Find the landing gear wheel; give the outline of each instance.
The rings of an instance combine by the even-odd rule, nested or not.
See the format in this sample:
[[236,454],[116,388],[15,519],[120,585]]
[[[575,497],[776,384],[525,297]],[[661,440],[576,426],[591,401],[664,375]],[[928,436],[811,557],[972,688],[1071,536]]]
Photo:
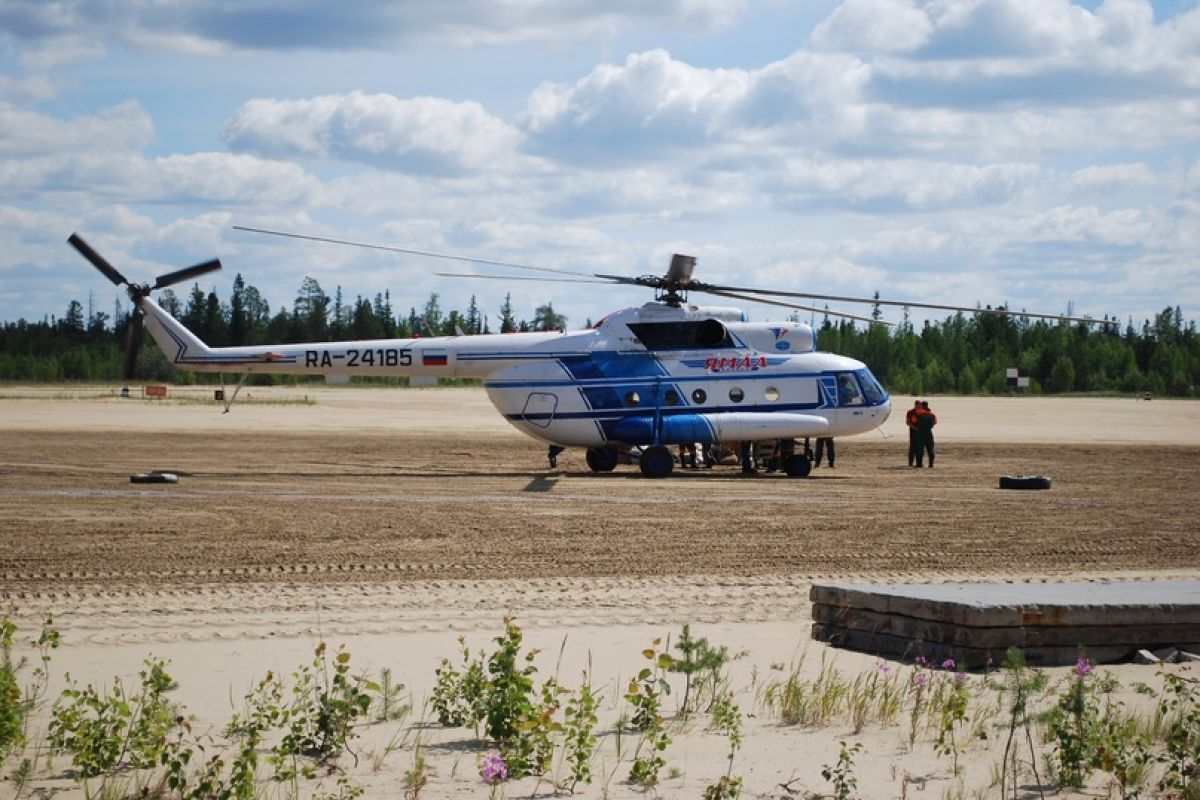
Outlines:
[[618,463],[618,454],[616,450],[612,448],[607,447],[603,448],[589,448],[586,452],[586,462],[589,468],[594,472],[609,472],[615,469]]
[[674,465],[674,458],[670,450],[665,445],[655,445],[648,448],[642,453],[639,464],[642,474],[652,478],[664,478],[672,473]]
[[789,477],[808,477],[811,471],[812,465],[808,458],[803,455],[792,455],[787,458],[785,464],[785,471]]
[[1024,490],[1047,490],[1051,488],[1051,478],[1044,476],[1001,476],[999,479],[999,489]]

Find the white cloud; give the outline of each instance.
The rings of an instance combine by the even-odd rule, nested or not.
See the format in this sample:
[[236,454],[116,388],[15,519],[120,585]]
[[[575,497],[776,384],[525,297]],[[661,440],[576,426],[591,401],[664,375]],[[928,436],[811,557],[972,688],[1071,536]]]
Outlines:
[[66,122],[0,101],[0,157],[32,157],[42,155],[62,155],[86,151],[95,152],[125,151],[143,148],[152,141],[154,134],[153,121],[137,102],[131,100],[101,111],[96,115],[80,117]]
[[816,208],[866,208],[877,212],[927,210],[1002,203],[1026,190],[1039,176],[1040,169],[1034,164],[999,164],[982,166],[905,160],[882,161],[867,159],[840,161],[797,158],[784,161],[776,175],[765,177],[763,186],[780,205]]
[[488,114],[480,104],[424,97],[405,99],[383,94],[354,93],[297,100],[254,99],[238,109],[222,131],[223,138],[232,149],[274,157],[337,159],[362,162],[382,168],[432,174],[451,174],[466,171],[510,168],[521,136],[513,127]]
[[831,15],[815,27],[809,39],[810,45],[817,50],[856,52],[867,52],[876,54],[912,52],[927,42],[933,30],[933,24],[928,15],[909,0],[846,0]]
[[1108,193],[1132,189],[1140,189],[1155,186],[1157,179],[1147,164],[1141,162],[1090,166],[1076,171],[1068,176],[1072,189],[1078,192]]
[[42,192],[48,197],[61,193],[88,195],[93,203],[139,203],[303,204],[319,202],[320,188],[318,182],[294,164],[221,153],[204,153],[147,158],[131,153],[118,154],[87,153],[78,155],[0,161],[0,191],[11,193]]
[[664,49],[629,55],[623,66],[601,65],[572,85],[542,84],[531,96],[520,122],[540,146],[565,156],[593,158],[601,152],[620,159],[622,153],[694,146],[722,133],[718,130],[725,114],[745,96],[749,76],[743,70],[705,70],[673,59]]

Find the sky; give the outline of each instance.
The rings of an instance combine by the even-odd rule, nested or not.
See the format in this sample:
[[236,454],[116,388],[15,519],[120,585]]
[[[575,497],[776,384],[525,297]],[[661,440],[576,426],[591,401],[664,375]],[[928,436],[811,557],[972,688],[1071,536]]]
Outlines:
[[[575,326],[652,298],[646,288],[442,277],[435,272],[499,273],[472,265],[245,233],[232,226],[259,227],[585,273],[662,275],[674,252],[697,257],[696,279],[717,283],[974,307],[978,304],[1140,321],[1177,304],[1188,319],[1200,318],[1200,9],[1196,0],[661,0],[355,0],[0,0],[0,322],[61,316],[72,299],[109,314],[122,295],[65,243],[75,231],[137,282],[217,256],[225,269],[200,281],[226,301],[238,273],[277,309],[290,308],[305,276],[348,299],[389,291],[396,311],[422,307],[435,291],[443,308],[464,310],[473,293],[494,327],[506,291],[520,319],[548,301]],[[781,319],[787,310],[747,305],[751,319]],[[729,305],[729,300],[692,295],[693,303]]]

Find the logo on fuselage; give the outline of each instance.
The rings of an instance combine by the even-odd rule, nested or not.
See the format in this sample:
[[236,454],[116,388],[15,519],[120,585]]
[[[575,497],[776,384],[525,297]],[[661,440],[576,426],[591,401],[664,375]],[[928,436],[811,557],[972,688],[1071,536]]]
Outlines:
[[767,367],[768,363],[766,356],[747,356],[741,357],[710,357],[705,359],[704,366],[705,370],[709,372],[742,371],[755,370]]

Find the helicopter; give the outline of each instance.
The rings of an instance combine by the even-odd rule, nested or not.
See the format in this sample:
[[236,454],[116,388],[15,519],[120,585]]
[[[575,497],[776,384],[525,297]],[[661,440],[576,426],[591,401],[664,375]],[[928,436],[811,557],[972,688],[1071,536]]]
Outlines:
[[[619,464],[636,462],[643,476],[663,479],[675,470],[675,448],[719,448],[730,443],[771,443],[777,456],[778,472],[793,477],[808,477],[812,465],[806,449],[796,452],[797,439],[858,435],[881,427],[891,412],[891,398],[865,363],[818,349],[814,328],[801,322],[751,322],[739,307],[692,305],[687,296],[696,293],[817,312],[793,299],[836,301],[984,313],[1013,313],[1003,309],[994,310],[720,285],[694,279],[695,257],[675,253],[665,275],[627,276],[580,273],[238,226],[237,230],[571,276],[562,278],[504,276],[504,280],[569,280],[653,288],[655,300],[608,314],[590,329],[211,348],[155,302],[150,293],[222,268],[217,259],[159,276],[152,285],[132,283],[74,232],[67,241],[116,286],[124,285],[134,306],[125,357],[125,378],[131,376],[143,325],[170,362],[184,370],[242,376],[224,408],[227,412],[248,376],[255,374],[323,375],[331,382],[344,382],[353,376],[480,378],[493,406],[517,430],[548,445],[552,467],[556,453],[567,447],[586,448],[586,465],[595,473],[612,472]],[[1021,316],[1085,322],[1093,319],[1021,312]],[[876,320],[824,309],[823,313],[872,323]]]

